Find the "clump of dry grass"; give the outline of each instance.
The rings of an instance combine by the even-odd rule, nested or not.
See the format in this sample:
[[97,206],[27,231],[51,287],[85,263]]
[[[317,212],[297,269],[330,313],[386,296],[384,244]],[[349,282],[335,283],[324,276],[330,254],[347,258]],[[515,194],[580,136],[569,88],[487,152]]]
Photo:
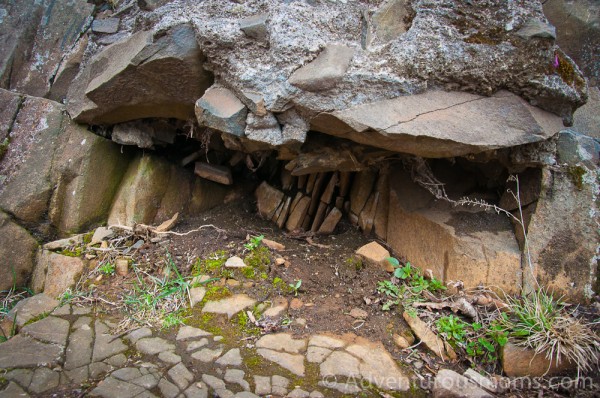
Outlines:
[[570,314],[565,305],[543,289],[541,289],[520,298],[507,297],[510,313],[502,316],[500,320],[502,326],[514,343],[533,349],[539,354],[544,354],[547,359],[560,363],[565,360],[577,365],[578,372],[588,372],[592,370],[598,365],[600,356],[600,337],[592,330],[591,325],[586,323]]

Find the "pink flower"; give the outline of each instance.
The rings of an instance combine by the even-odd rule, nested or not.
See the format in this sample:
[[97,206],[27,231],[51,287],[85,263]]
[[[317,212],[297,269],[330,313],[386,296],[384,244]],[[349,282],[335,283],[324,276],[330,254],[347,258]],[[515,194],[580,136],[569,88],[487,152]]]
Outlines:
[[556,53],[555,56],[553,63],[554,68],[558,68],[560,63],[559,60],[558,56]]

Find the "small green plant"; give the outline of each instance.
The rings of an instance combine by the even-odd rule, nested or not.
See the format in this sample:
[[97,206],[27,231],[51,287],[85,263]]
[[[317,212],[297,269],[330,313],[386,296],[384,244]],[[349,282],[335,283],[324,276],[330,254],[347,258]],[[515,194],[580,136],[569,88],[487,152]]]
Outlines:
[[252,252],[258,248],[261,244],[262,240],[264,239],[264,235],[261,235],[257,236],[251,237],[248,243],[244,244],[244,247],[248,250]]
[[467,328],[469,325],[456,316],[452,315],[440,317],[436,323],[439,332],[444,335],[447,341],[454,347],[456,347],[460,345],[464,345],[467,333]]
[[8,137],[7,137],[1,142],[0,143],[0,160],[2,160],[8,150],[8,147],[10,142]]
[[268,267],[271,263],[271,254],[268,248],[264,246],[261,246],[251,251],[244,259],[244,262],[247,266],[259,271],[264,272],[268,271]]
[[181,311],[176,311],[178,312],[170,313],[165,315],[162,321],[162,327],[163,329],[167,329],[184,324],[182,314],[181,316]]
[[299,290],[302,284],[302,279],[298,280],[293,283],[291,283],[288,285],[291,289],[294,294],[294,296],[297,296],[299,292]]
[[115,266],[111,263],[105,262],[107,263],[103,263],[98,269],[102,274],[107,275],[114,275],[115,271]]
[[192,269],[192,275],[196,276],[204,274],[212,274],[221,269],[225,263],[228,257],[228,253],[223,250],[219,250],[211,254],[205,259],[197,259]]

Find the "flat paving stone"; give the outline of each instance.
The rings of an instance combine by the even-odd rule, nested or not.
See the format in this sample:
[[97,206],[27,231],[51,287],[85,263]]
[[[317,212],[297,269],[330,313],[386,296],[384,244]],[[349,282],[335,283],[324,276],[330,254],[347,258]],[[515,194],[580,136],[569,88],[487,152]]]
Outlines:
[[15,369],[6,373],[4,376],[5,380],[14,381],[23,387],[27,388],[31,382],[33,375],[34,371],[27,369]]
[[248,391],[243,391],[236,394],[235,394],[234,398],[261,398],[256,395]]
[[146,327],[144,327],[131,331],[126,337],[127,340],[134,344],[140,339],[152,336],[152,330]]
[[245,375],[245,372],[239,369],[227,369],[224,376],[224,380],[229,383],[237,384],[241,386],[244,391],[250,391],[250,386],[248,382],[244,379]]
[[185,390],[190,384],[194,379],[194,375],[187,369],[183,363],[179,363],[173,367],[167,372],[169,376],[174,383],[174,384],[178,386],[180,390]]
[[8,385],[6,389],[0,391],[0,398],[7,398],[26,397],[30,397],[30,395],[22,388],[16,383],[11,381]]
[[191,289],[190,290],[190,296],[191,306],[193,307],[195,306],[203,300],[206,294],[206,288],[204,287],[195,287]]
[[214,362],[219,365],[226,366],[240,366],[242,363],[242,359],[239,347],[230,350],[221,357]]
[[93,362],[98,362],[117,354],[125,351],[128,347],[120,339],[110,334],[110,330],[108,326],[102,322],[97,320],[95,323],[95,340],[92,359]]
[[83,315],[87,315],[91,313],[91,309],[90,307],[86,307],[72,306],[71,310],[73,315],[79,315],[77,316]]
[[189,351],[194,351],[198,349],[207,345],[208,345],[209,342],[207,338],[202,338],[201,340],[197,341],[193,341],[188,343],[186,349],[189,353]]
[[355,384],[349,383],[341,383],[329,381],[319,381],[318,384],[320,386],[336,390],[344,394],[358,394],[363,390]]
[[70,315],[71,313],[71,309],[70,305],[66,304],[67,305],[63,305],[54,309],[51,314],[55,316],[63,316]]
[[287,394],[287,391],[290,381],[286,378],[282,376],[277,375],[273,375],[271,379],[272,391],[273,394],[284,396]]
[[290,371],[298,376],[304,376],[305,369],[304,364],[304,356],[300,354],[293,354],[282,352],[272,350],[263,348],[258,348],[256,352],[264,358],[277,364]]
[[306,339],[293,339],[291,335],[286,333],[278,333],[276,334],[270,334],[266,335],[259,339],[256,343],[256,348],[266,348],[277,351],[283,351],[296,354],[302,352],[306,349]]
[[179,390],[176,385],[168,381],[164,378],[162,378],[159,382],[158,387],[165,398],[174,398],[178,396],[180,391]]
[[54,344],[49,344],[40,342],[30,337],[18,334],[5,342],[0,344],[0,369],[13,368],[28,368],[40,366],[54,366],[61,361],[64,347]]
[[174,353],[173,351],[166,351],[159,353],[158,357],[161,361],[172,364],[176,364],[182,361],[182,357]]
[[212,333],[205,331],[201,329],[190,326],[185,325],[180,328],[177,335],[176,340],[179,341],[201,337],[212,336]]
[[271,378],[267,376],[264,376],[254,375],[255,390],[255,394],[262,396],[263,395],[271,394]]
[[112,377],[109,377],[102,381],[101,381],[95,389],[91,391],[90,396],[97,396],[105,398],[132,398],[146,391],[143,387],[138,386],[125,381],[119,380]]
[[91,363],[93,342],[93,331],[89,325],[92,319],[85,317],[80,317],[74,324],[74,330],[69,337],[69,342],[66,351],[66,358],[64,367],[66,370],[70,370],[82,367]]
[[218,347],[220,348],[213,349],[205,348],[192,354],[192,358],[196,359],[202,362],[208,363],[213,361],[221,355],[223,351],[223,347]]
[[63,319],[52,316],[49,316],[41,320],[23,327],[20,332],[41,341],[57,344],[62,346],[66,346],[70,325],[68,321]]
[[361,359],[360,370],[362,378],[379,387],[388,390],[405,391],[409,389],[409,379],[401,370],[396,363],[382,345],[366,341],[362,338],[362,344],[355,344],[346,348],[347,351]]
[[322,377],[332,376],[360,377],[360,361],[355,357],[345,352],[335,351],[320,365],[320,373]]
[[[208,396],[208,389],[204,386],[199,387],[198,385],[192,385],[186,390],[185,390],[184,394],[186,398],[207,398]],[[196,383],[199,384],[201,383]]]
[[65,370],[64,375],[69,379],[70,383],[77,384],[81,384],[90,378],[89,371],[89,367],[86,365],[75,369]]
[[309,392],[297,387],[289,393],[286,397],[287,398],[308,398],[310,394]]
[[315,346],[309,346],[307,352],[306,357],[308,361],[308,362],[315,363],[319,363],[323,362],[328,355],[333,351],[327,348],[326,348]]
[[105,375],[111,372],[114,368],[114,367],[103,362],[94,362],[96,363],[91,363],[88,367],[89,378],[92,379],[96,379],[103,375]]
[[226,389],[226,385],[224,381],[216,377],[211,375],[203,374],[202,377],[203,382],[205,383],[211,388],[216,391],[219,390]]
[[31,320],[44,314],[49,313],[61,303],[59,301],[43,293],[21,300],[17,303],[6,316],[7,319],[15,319],[16,314],[16,322],[19,327],[22,327]]
[[58,387],[60,379],[60,373],[48,368],[43,367],[35,370],[33,375],[32,380],[28,388],[29,391],[38,394],[49,390]]
[[139,368],[127,367],[129,368],[125,368],[119,369],[115,371],[111,374],[111,377],[116,378],[120,380],[126,381],[130,381],[143,376]]
[[171,351],[175,350],[175,345],[171,343],[164,339],[157,337],[153,337],[151,338],[147,338],[141,339],[137,341],[136,346],[137,350],[145,354],[154,355],[166,351]]
[[332,350],[344,347],[347,344],[343,340],[333,337],[325,335],[316,335],[309,338],[308,346],[316,346],[325,348],[332,349]]
[[119,354],[113,356],[105,360],[104,362],[109,365],[119,368],[124,367],[127,362],[127,358],[123,353],[119,353]]
[[225,298],[221,300],[215,301],[208,301],[203,308],[202,312],[212,313],[225,314],[230,318],[235,314],[248,307],[253,306],[257,301],[255,300],[245,294],[238,294],[231,297]]

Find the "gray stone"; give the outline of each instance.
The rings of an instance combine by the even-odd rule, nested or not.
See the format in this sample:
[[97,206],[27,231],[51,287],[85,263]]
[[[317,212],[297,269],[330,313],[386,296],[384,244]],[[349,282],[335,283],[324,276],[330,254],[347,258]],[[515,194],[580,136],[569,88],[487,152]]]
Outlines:
[[124,366],[127,362],[127,358],[123,353],[119,353],[105,360],[104,362],[108,364],[117,368],[120,368]]
[[220,398],[234,398],[235,394],[231,391],[227,389],[218,389],[220,390],[215,390],[215,394]]
[[69,337],[69,343],[67,347],[64,368],[70,370],[82,367],[91,363],[93,342],[93,332],[89,324],[92,320],[87,317],[80,317],[73,325],[74,330]]
[[56,371],[54,371],[48,368],[43,367],[35,370],[31,383],[28,388],[29,391],[34,393],[39,394],[45,391],[55,388],[59,385],[60,374]]
[[154,142],[150,134],[146,131],[140,128],[138,122],[131,122],[121,123],[114,126],[111,138],[115,143],[123,145],[134,145],[140,148],[145,148],[149,149],[154,147]]
[[201,329],[185,325],[179,329],[176,339],[178,341],[180,341],[200,337],[211,336],[212,334],[208,332]]
[[87,315],[91,313],[91,308],[89,307],[85,307],[73,306],[72,309],[72,314],[75,315]]
[[600,164],[600,142],[593,138],[576,132],[572,130],[564,130],[559,133],[556,149],[559,163],[575,166],[579,164],[583,165],[589,169],[593,169]]
[[202,312],[225,314],[230,318],[235,314],[244,309],[254,305],[257,301],[244,294],[238,294],[231,297],[225,298],[218,301],[208,301],[203,308]]
[[295,389],[291,391],[288,395],[285,396],[288,398],[308,398],[310,394],[310,393],[298,387],[295,388]]
[[92,361],[94,362],[98,362],[124,351],[128,348],[121,340],[119,337],[111,335],[109,332],[109,328],[102,322],[96,319],[95,326],[95,340]]
[[201,387],[200,387],[196,385],[192,385],[184,393],[186,398],[207,398],[208,396],[208,392],[207,388],[203,386]]
[[[193,104],[211,83],[211,77],[203,68],[203,57],[196,40],[194,30],[191,26],[183,24],[173,27],[156,38],[152,31],[140,31],[125,40],[107,47],[93,57],[83,69],[69,89],[67,100],[67,108],[72,118],[79,122],[94,124],[111,124],[149,117],[177,118],[185,121],[193,116]],[[160,76],[160,82],[154,82],[147,76]]]
[[27,369],[15,369],[7,372],[5,375],[5,379],[10,381],[14,381],[21,386],[28,387],[31,382],[33,375],[34,371]]
[[114,367],[108,364],[101,362],[95,362],[97,363],[92,363],[88,366],[88,370],[89,378],[92,379],[97,379],[101,376],[105,375],[112,371]]
[[528,40],[534,38],[538,38],[554,40],[556,39],[556,28],[549,23],[543,22],[537,19],[528,19],[523,25],[517,32],[517,35],[523,38]]
[[116,18],[112,17],[114,18],[96,19],[92,22],[91,28],[93,32],[100,33],[106,33],[110,34],[115,33],[119,30],[120,18]]
[[387,42],[396,39],[401,35],[407,31],[407,26],[406,19],[409,17],[410,7],[406,0],[388,0],[379,7],[372,17],[374,31],[378,39],[383,42]]
[[227,369],[224,376],[224,380],[229,383],[234,383],[239,385],[246,391],[250,391],[250,386],[248,382],[244,380],[245,372],[241,370],[237,369]]
[[434,381],[433,392],[433,397],[456,398],[491,398],[492,395],[483,390],[463,376],[449,369],[443,369],[438,372]]
[[146,327],[144,327],[131,331],[126,337],[130,342],[134,344],[140,339],[152,336],[152,330]]
[[347,46],[330,44],[325,47],[315,60],[297,70],[289,77],[289,83],[306,91],[320,91],[329,90],[335,87],[343,78],[349,66],[355,50]]
[[291,354],[284,352],[273,351],[273,350],[262,348],[258,348],[257,353],[267,360],[274,362],[279,365],[293,373],[299,376],[303,377],[305,372],[304,361],[304,356],[300,354]]
[[99,227],[94,230],[94,233],[90,242],[90,245],[94,245],[100,243],[104,240],[113,236],[115,232],[111,229],[106,227]]
[[221,357],[217,359],[215,363],[222,366],[240,366],[242,363],[242,359],[239,348],[235,348],[230,350]]
[[10,261],[10,267],[7,262],[0,267],[0,290],[5,291],[11,289],[13,285],[18,286],[23,286],[29,278],[35,266],[35,253],[38,245],[34,238],[30,235],[28,231],[17,224],[11,221],[9,217],[0,210],[0,257]]
[[324,395],[320,392],[316,390],[315,390],[311,392],[309,396],[311,398],[324,398]]
[[249,113],[247,117],[246,123],[245,136],[249,139],[256,143],[263,143],[272,147],[284,144],[283,137],[281,128],[278,121],[272,113],[268,113],[263,116],[254,115],[253,113]]
[[56,365],[61,361],[64,347],[53,344],[45,344],[26,336],[16,335],[7,341],[1,344],[0,357],[0,368],[25,368],[36,367],[41,365],[45,365],[51,367]]
[[190,384],[194,379],[194,375],[180,362],[169,370],[168,374],[172,381],[178,386],[180,390],[185,390]]
[[61,346],[66,346],[67,338],[69,331],[69,321],[51,316],[50,316],[32,324],[28,324],[21,329],[21,332],[43,342],[47,342],[57,344]]
[[409,389],[410,385],[408,377],[403,373],[394,360],[381,343],[374,343],[360,338],[356,340],[356,344],[348,346],[345,350],[361,360],[359,368],[362,378],[382,389],[398,391],[405,391]]
[[199,125],[208,127],[240,137],[244,135],[246,123],[246,116],[248,111],[244,104],[227,88],[217,86],[213,86],[207,90],[201,98],[196,102],[195,109],[196,115]]
[[192,354],[191,357],[205,363],[211,362],[213,361],[221,355],[223,351],[223,347],[219,347],[215,349],[204,348]]
[[237,392],[239,393],[235,394],[234,398],[261,398],[256,395],[248,391],[244,391],[240,392]]
[[159,353],[158,357],[161,361],[172,364],[177,364],[177,363],[181,362],[181,356],[180,356],[176,354],[172,351],[164,351],[160,353]]
[[211,375],[203,374],[202,376],[202,380],[211,388],[216,391],[226,389],[226,385],[224,381],[218,378]]
[[268,33],[267,23],[268,17],[266,13],[257,15],[245,18],[239,21],[240,28],[247,36],[260,41],[267,39]]
[[271,381],[270,377],[266,376],[262,376],[254,375],[255,391],[256,394],[261,396],[269,394],[271,394]]
[[273,350],[280,351],[284,351],[296,354],[302,352],[306,349],[306,339],[293,339],[291,335],[286,333],[279,333],[277,334],[268,334],[260,338],[256,343],[256,348],[267,348]]
[[354,383],[342,383],[331,381],[319,381],[318,384],[320,386],[336,390],[344,394],[356,394],[362,391],[360,387]]
[[178,396],[179,394],[179,389],[172,383],[171,383],[164,378],[162,378],[159,383],[158,386],[160,390],[164,397],[169,398],[174,398]]
[[63,316],[70,315],[71,313],[71,306],[68,304],[64,304],[61,306],[56,308],[51,314],[55,316]]
[[[313,129],[366,144],[394,151],[408,153],[425,157],[449,157],[542,141],[556,134],[563,126],[560,118],[533,107],[515,95],[502,90],[489,98],[461,92],[428,91],[421,94],[360,106],[347,110],[321,114],[312,120]],[[432,145],[424,145],[427,141]]]
[[143,376],[142,372],[138,368],[128,367],[129,368],[125,368],[119,369],[112,373],[111,376],[120,380],[127,381],[131,381],[138,378]]
[[319,347],[313,346],[309,346],[308,348],[306,357],[308,362],[315,363],[320,363],[332,352],[330,349]]
[[69,370],[65,370],[64,376],[68,379],[70,383],[81,384],[85,382],[90,378],[89,367],[86,365],[81,367]]
[[21,397],[25,398],[30,396],[27,392],[16,383],[11,381],[5,389],[0,391],[0,398],[8,398]]
[[343,376],[357,378],[361,376],[359,368],[360,366],[360,361],[355,357],[345,352],[339,351],[334,351],[320,366],[320,373],[322,377],[331,376]]
[[191,351],[197,350],[197,349],[207,345],[208,344],[208,340],[207,338],[203,338],[198,341],[194,341],[187,343],[187,345],[186,349],[188,352]]
[[171,351],[175,349],[175,345],[168,342],[168,341],[158,337],[153,337],[151,338],[144,338],[137,341],[136,346],[137,350],[145,354],[152,355],[160,353],[166,351]]
[[101,381],[95,389],[91,391],[91,396],[97,396],[105,398],[132,398],[144,392],[145,388],[133,384],[110,377],[109,377],[102,381]]

